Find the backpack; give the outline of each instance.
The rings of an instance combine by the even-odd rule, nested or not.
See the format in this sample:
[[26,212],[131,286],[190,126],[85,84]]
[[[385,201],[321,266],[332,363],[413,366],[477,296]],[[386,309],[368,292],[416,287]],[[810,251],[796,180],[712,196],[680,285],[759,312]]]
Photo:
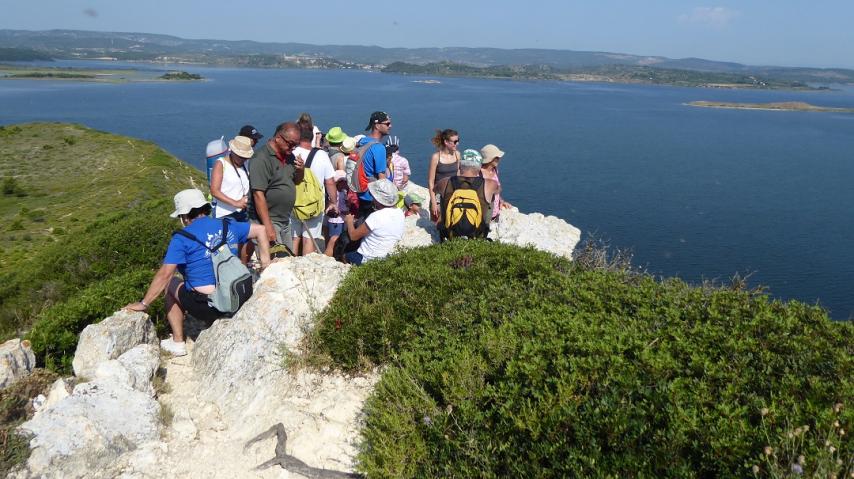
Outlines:
[[473,178],[454,176],[449,179],[441,200],[442,204],[441,210],[442,219],[439,225],[440,236],[442,240],[461,237],[476,238],[486,238],[489,231],[489,226],[483,197],[484,179],[479,177]]
[[247,267],[241,263],[238,257],[233,255],[227,243],[229,220],[222,219],[222,241],[214,247],[210,248],[192,234],[184,230],[175,231],[174,233],[185,237],[200,244],[211,253],[211,257],[216,283],[216,291],[209,296],[208,305],[229,316],[233,314],[251,297],[253,290],[252,276]]
[[305,164],[303,181],[296,185],[296,198],[293,210],[296,217],[301,220],[307,220],[318,216],[324,211],[325,203],[322,186],[310,168],[313,159],[319,148],[312,148]]
[[355,155],[351,154],[346,161],[346,177],[348,185],[351,191],[358,193],[362,193],[367,191],[367,184],[374,179],[370,177],[365,173],[363,158],[365,154],[373,145],[381,143],[375,141],[370,141],[354,151]]

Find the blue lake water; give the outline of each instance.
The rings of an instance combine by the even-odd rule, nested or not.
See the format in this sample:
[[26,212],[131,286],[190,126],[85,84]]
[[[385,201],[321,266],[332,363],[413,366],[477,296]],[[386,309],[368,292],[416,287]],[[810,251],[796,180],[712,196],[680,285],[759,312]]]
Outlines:
[[[617,247],[632,249],[636,263],[661,276],[678,276],[692,283],[707,279],[727,280],[735,273],[750,274],[750,285],[766,284],[774,297],[823,304],[837,320],[854,316],[854,219],[854,114],[749,111],[694,108],[683,104],[695,100],[747,102],[804,101],[817,105],[854,108],[854,88],[825,92],[740,91],[628,85],[504,81],[438,78],[440,85],[413,83],[414,77],[355,71],[215,69],[179,66],[208,78],[209,82],[102,84],[20,80],[0,82],[0,124],[36,121],[78,122],[98,129],[152,140],[186,162],[202,167],[206,142],[220,136],[233,136],[242,124],[251,123],[269,136],[277,124],[308,110],[323,130],[339,124],[351,135],[362,131],[372,110],[387,110],[393,118],[392,134],[400,136],[402,153],[410,159],[414,181],[426,185],[426,165],[433,148],[429,141],[436,127],[459,130],[462,148],[478,148],[491,141],[507,152],[500,170],[506,198],[523,210],[556,215]],[[115,62],[95,65],[115,69]]]

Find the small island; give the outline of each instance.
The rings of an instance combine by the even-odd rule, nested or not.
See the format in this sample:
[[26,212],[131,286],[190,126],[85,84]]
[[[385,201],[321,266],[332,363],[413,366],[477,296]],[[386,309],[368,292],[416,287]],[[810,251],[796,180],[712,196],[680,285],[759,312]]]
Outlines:
[[711,102],[713,101],[696,101],[685,104],[689,106],[711,108],[737,109],[754,110],[777,111],[827,112],[846,113],[854,113],[854,108],[844,108],[824,107],[813,105],[803,102],[783,102],[761,103]]
[[175,81],[173,80],[182,81],[190,81],[201,80],[204,78],[200,75],[196,74],[192,74],[185,71],[170,71],[157,78],[157,79]]

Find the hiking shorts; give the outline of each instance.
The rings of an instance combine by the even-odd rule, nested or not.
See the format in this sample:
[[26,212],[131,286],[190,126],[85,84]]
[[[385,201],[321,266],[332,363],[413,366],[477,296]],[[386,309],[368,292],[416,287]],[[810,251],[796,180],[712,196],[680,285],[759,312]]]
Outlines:
[[204,322],[211,323],[216,319],[226,316],[208,304],[208,295],[192,290],[188,290],[184,284],[179,289],[178,294],[178,298],[184,311],[196,319]]
[[[274,221],[272,222],[276,237],[276,244],[281,244],[286,245],[289,249],[293,248],[291,233],[291,227],[290,223],[282,223]],[[251,219],[250,224],[262,224],[259,220],[255,219]],[[257,244],[257,241],[253,239],[252,242]]]
[[329,222],[331,223],[327,223],[328,229],[328,235],[331,239],[333,237],[340,236],[343,232],[345,224],[343,223],[333,223]]
[[297,238],[301,237],[308,238],[314,237],[315,239],[322,238],[321,233],[323,223],[324,215],[322,215],[302,221],[297,218],[292,216],[290,222],[291,222],[292,238]]

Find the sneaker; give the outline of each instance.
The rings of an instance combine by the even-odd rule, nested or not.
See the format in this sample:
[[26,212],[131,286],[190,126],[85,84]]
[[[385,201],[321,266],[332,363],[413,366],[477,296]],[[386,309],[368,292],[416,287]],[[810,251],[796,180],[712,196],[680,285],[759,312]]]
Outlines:
[[186,346],[186,342],[175,342],[171,335],[169,338],[161,340],[160,347],[170,353],[175,357],[184,356],[187,354]]

